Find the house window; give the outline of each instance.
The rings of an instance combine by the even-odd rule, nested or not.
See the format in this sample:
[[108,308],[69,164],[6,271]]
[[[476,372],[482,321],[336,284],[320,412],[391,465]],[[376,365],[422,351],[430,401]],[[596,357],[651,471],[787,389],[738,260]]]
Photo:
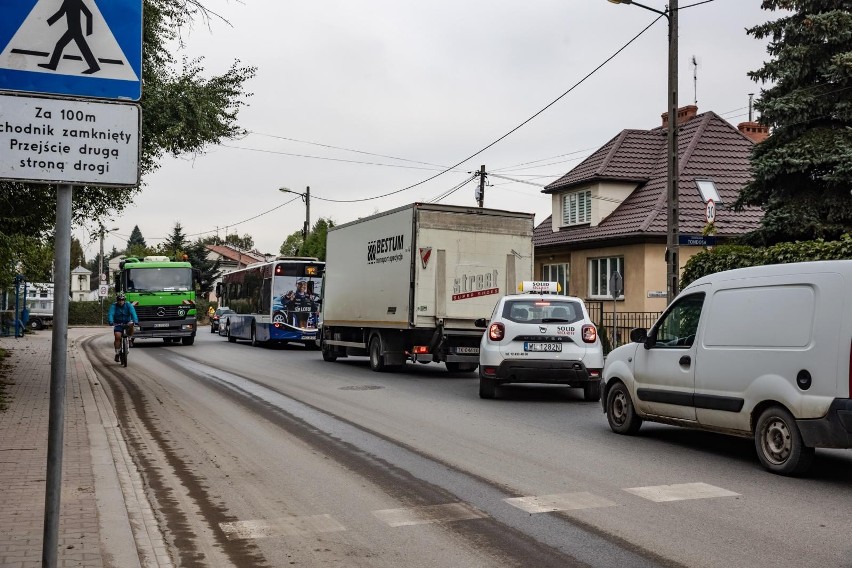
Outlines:
[[698,179],[696,182],[704,203],[707,203],[711,198],[716,204],[720,203],[720,197],[714,182],[711,180],[702,180]]
[[[589,296],[593,298],[604,298],[611,299],[611,294],[609,290],[609,280],[611,275],[617,270],[622,276],[622,290],[625,290],[627,285],[624,270],[624,257],[608,257],[608,258],[589,259]],[[624,298],[623,294],[619,297]]]
[[591,222],[591,189],[582,191],[565,194],[563,197],[563,226],[583,224]]
[[542,266],[541,280],[549,282],[557,282],[561,287],[561,294],[568,295],[568,289],[569,265],[567,263],[563,264],[546,264]]

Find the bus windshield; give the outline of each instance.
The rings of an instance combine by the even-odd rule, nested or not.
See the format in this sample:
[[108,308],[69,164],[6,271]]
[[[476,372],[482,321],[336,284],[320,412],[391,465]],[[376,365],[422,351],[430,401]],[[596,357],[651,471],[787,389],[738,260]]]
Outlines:
[[192,291],[192,276],[191,269],[187,267],[163,267],[161,268],[132,268],[127,270],[126,288],[128,292]]

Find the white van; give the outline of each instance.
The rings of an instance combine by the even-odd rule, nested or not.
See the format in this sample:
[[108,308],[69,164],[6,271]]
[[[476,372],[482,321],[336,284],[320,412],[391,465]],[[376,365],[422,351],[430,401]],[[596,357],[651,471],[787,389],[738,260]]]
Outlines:
[[602,404],[613,432],[633,435],[646,420],[754,438],[760,462],[770,471],[790,475],[804,473],[812,462],[815,448],[852,448],[852,259],[762,266],[716,273],[693,282],[681,292],[650,330],[638,329],[631,331],[631,342],[612,351],[604,362]]

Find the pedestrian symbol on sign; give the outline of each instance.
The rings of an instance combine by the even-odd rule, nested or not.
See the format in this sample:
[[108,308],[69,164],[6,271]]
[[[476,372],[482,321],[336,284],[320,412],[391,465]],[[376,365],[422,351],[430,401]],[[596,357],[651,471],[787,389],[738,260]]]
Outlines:
[[0,90],[22,91],[138,100],[141,95],[141,47],[142,33],[141,0],[0,0],[0,81]]
[[86,36],[91,36],[93,32],[92,27],[92,13],[86,6],[83,0],[63,0],[61,7],[54,15],[47,19],[47,24],[52,27],[64,14],[67,22],[67,30],[57,42],[48,63],[39,63],[38,66],[50,70],[56,70],[60,59],[66,46],[73,40],[76,44],[86,62],[90,67],[81,73],[90,74],[100,71],[100,67],[91,50],[83,34],[81,17],[84,13],[86,17]]

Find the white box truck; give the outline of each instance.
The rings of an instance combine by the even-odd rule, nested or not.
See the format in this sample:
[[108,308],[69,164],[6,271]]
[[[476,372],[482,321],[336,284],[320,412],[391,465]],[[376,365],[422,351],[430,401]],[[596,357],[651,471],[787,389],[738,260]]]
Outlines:
[[415,203],[332,228],[328,231],[325,276],[323,284],[322,321],[319,340],[324,360],[329,361],[352,355],[369,356],[370,366],[375,372],[410,361],[445,362],[448,372],[475,371],[479,361],[479,345],[483,330],[474,325],[478,318],[489,318],[498,300],[505,294],[514,292],[519,282],[532,279],[534,214],[470,207]]

